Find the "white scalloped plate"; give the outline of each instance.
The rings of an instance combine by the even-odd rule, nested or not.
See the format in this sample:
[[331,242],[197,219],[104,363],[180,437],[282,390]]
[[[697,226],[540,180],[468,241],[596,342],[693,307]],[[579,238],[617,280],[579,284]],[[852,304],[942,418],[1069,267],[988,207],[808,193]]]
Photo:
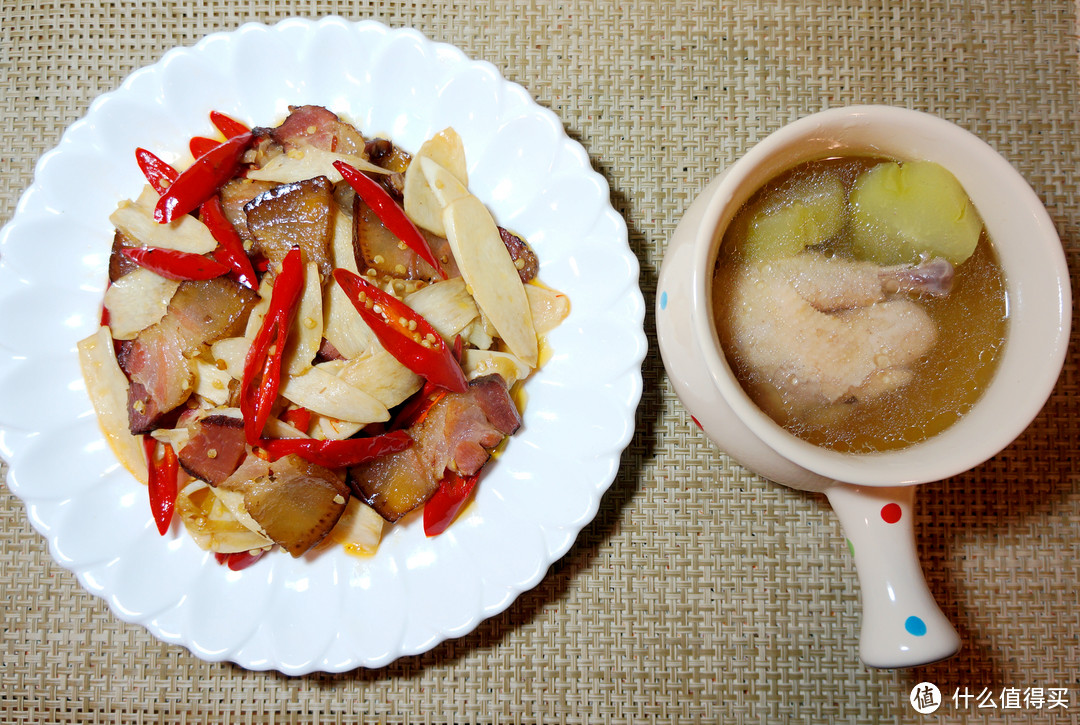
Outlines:
[[[0,452],[9,463],[8,487],[25,502],[32,525],[47,538],[52,556],[120,617],[143,625],[165,642],[183,644],[200,658],[295,674],[379,666],[467,633],[537,584],[595,514],[633,432],[646,344],[637,260],[629,248],[624,220],[610,206],[608,186],[557,118],[487,64],[412,31],[330,17],[317,22],[291,19],[272,26],[250,24],[171,52],[98,99],[37,164],[35,179],[0,235]],[[376,556],[360,560],[335,548],[296,560],[278,551],[239,573],[218,565],[176,525],[164,538],[156,534],[143,488],[119,465],[101,436],[78,369],[75,344],[96,328],[112,234],[107,218],[119,200],[135,195],[143,183],[132,152],[146,146],[168,160],[181,160],[189,136],[213,133],[207,114],[214,108],[253,125],[270,125],[286,115],[288,104],[320,103],[352,120],[367,134],[385,133],[409,151],[448,124],[459,130],[466,148],[471,187],[503,224],[524,233],[539,254],[543,281],[570,294],[572,314],[548,339],[555,356],[529,381],[523,429],[485,474],[473,503],[444,535],[427,540],[417,517],[389,529]]]

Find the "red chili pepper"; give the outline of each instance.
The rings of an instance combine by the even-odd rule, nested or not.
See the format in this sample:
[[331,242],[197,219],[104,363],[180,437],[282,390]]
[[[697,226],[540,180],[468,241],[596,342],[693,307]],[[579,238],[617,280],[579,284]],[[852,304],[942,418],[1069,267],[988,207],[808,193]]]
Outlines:
[[190,139],[189,144],[189,149],[193,157],[197,159],[215,148],[223,142],[219,140],[201,136],[195,136]]
[[280,416],[282,420],[297,429],[306,433],[310,425],[312,417],[311,411],[302,407],[287,409]]
[[255,549],[251,551],[235,551],[225,554],[218,551],[214,552],[214,559],[216,559],[218,564],[223,564],[233,570],[233,572],[237,572],[250,566],[262,558],[262,554],[266,554],[266,549]]
[[420,391],[410,398],[401,408],[395,417],[392,425],[392,429],[406,429],[422,422],[432,408],[446,395],[448,391],[426,380]]
[[479,478],[479,472],[470,476],[464,477],[453,471],[448,470],[435,493],[425,504],[423,515],[425,534],[430,537],[442,533],[453,521],[474,489]]
[[238,282],[252,289],[257,289],[258,281],[255,271],[238,232],[226,216],[219,196],[214,195],[201,205],[199,216],[219,245],[212,254],[217,261],[229,266]]
[[241,135],[250,131],[249,127],[242,123],[218,111],[215,110],[210,112],[210,119],[213,124],[226,138],[230,138]]
[[248,567],[260,559],[267,551],[263,549],[227,553],[215,552],[215,560],[220,564],[226,565],[230,570],[239,571]]
[[[409,428],[422,422],[427,416],[433,407],[447,395],[448,391],[426,380],[421,390],[411,398],[402,406],[394,420],[393,424],[394,428]],[[463,358],[464,340],[460,334],[455,337],[451,352],[460,365]]]
[[151,247],[122,247],[121,253],[139,265],[163,277],[175,280],[203,280],[215,278],[228,272],[229,268],[216,260],[205,256],[171,249]]
[[385,189],[369,177],[345,162],[339,160],[334,162],[335,167],[366,204],[371,208],[388,229],[426,262],[433,267],[443,280],[447,275],[433,253],[424,236]]
[[454,392],[466,392],[468,385],[460,364],[437,331],[421,316],[401,301],[352,272],[338,267],[334,272],[335,279],[386,350],[405,366],[434,384]]
[[179,176],[179,172],[173,167],[146,149],[140,147],[135,150],[137,162],[148,182],[159,194],[163,194]]
[[253,446],[258,445],[263,428],[270,414],[279,389],[282,359],[289,329],[298,308],[304,285],[303,266],[299,247],[293,247],[283,260],[281,270],[275,278],[269,307],[245,359],[240,391],[240,408],[243,415],[246,441]]
[[164,448],[163,455],[159,460],[156,455],[157,442],[151,435],[144,435],[143,442],[148,465],[148,486],[150,507],[159,532],[162,536],[168,531],[172,518],[177,491],[178,459],[171,445],[167,443],[163,444]]
[[267,451],[271,461],[286,455],[295,454],[312,463],[334,469],[350,467],[405,449],[412,445],[413,439],[404,431],[399,430],[372,437],[354,438],[339,440],[321,440],[300,438],[259,440],[258,445]]
[[154,210],[154,219],[160,223],[167,223],[197,208],[234,175],[244,153],[252,142],[253,137],[250,132],[229,139],[195,160],[193,164],[181,173],[160,198]]

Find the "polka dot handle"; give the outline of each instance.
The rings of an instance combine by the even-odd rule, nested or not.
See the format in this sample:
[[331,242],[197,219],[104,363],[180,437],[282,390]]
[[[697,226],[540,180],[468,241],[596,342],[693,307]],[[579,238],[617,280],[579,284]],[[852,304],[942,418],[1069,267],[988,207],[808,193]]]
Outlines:
[[854,557],[859,580],[862,605],[860,657],[868,666],[883,668],[911,667],[945,659],[960,649],[960,637],[937,605],[925,582],[916,552],[912,517],[915,487],[861,487],[844,484],[836,484],[825,492],[838,517],[847,538],[848,549]]

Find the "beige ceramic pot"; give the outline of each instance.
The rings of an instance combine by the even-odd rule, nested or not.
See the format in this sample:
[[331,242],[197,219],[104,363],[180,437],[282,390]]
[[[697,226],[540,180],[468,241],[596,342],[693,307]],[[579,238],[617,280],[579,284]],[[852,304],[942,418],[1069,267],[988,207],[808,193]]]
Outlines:
[[[1022,177],[986,143],[952,123],[920,112],[881,105],[832,109],[802,118],[764,139],[710,183],[688,209],[670,241],[660,272],[656,306],[658,336],[664,364],[680,399],[711,440],[742,465],[767,479],[795,488],[825,493],[838,515],[856,558],[863,609],[860,657],[875,667],[911,667],[947,657],[958,651],[961,641],[928,592],[916,554],[912,524],[915,485],[959,475],[1002,451],[1028,426],[1046,401],[1061,370],[1069,336],[1071,305],[1069,275],[1060,241],[1045,208]],[[964,187],[982,216],[1004,273],[1008,299],[1007,338],[994,379],[973,408],[947,430],[923,442],[897,451],[869,454],[844,454],[814,446],[788,433],[754,405],[735,379],[720,347],[710,303],[713,267],[725,230],[741,205],[767,181],[805,161],[851,154],[934,161],[949,169]]]

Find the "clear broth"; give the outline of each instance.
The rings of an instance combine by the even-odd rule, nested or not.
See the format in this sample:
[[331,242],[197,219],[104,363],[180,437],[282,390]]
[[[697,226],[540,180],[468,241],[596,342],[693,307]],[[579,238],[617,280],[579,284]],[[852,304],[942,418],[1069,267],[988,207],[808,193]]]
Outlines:
[[[789,431],[810,443],[838,451],[862,453],[899,449],[927,439],[947,429],[972,408],[992,380],[1005,339],[1008,307],[1003,276],[991,243],[984,229],[973,256],[956,266],[952,290],[947,296],[936,298],[908,296],[922,305],[938,329],[937,341],[927,354],[909,368],[915,375],[910,383],[872,400],[844,406],[844,415],[776,420]],[[806,163],[775,179],[754,195],[745,208],[799,174],[819,173],[824,167],[838,172],[849,192],[854,179],[867,168],[889,159],[866,157],[842,157]],[[739,241],[731,231],[725,238],[715,275],[713,302],[715,319],[720,320],[729,314],[721,285],[723,265],[740,264]],[[762,397],[771,394],[742,361],[738,351],[724,348],[725,355],[744,389],[763,410],[770,411]],[[824,247],[829,252],[848,257],[843,233]],[[742,225],[733,222],[728,229],[737,231]]]

